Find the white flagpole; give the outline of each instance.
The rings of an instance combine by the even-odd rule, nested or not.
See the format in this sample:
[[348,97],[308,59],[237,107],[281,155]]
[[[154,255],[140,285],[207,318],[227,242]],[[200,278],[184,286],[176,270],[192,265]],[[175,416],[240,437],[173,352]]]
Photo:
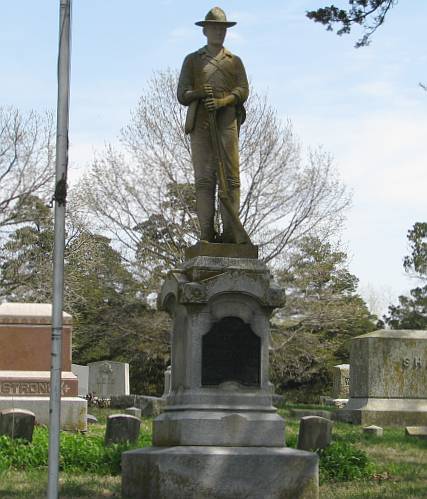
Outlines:
[[61,361],[62,347],[64,268],[65,222],[65,211],[68,161],[69,90],[70,82],[71,8],[72,0],[60,0],[58,71],[57,131],[56,142],[56,179],[54,199],[55,203],[55,227],[53,277],[52,333],[49,427],[48,485],[47,499],[57,499],[59,495],[59,453],[60,431],[61,391]]

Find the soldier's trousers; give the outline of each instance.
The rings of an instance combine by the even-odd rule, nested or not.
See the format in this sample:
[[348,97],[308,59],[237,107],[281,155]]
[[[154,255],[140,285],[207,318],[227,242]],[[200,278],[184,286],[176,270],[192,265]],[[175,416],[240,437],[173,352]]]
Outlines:
[[[212,241],[214,236],[215,192],[217,180],[217,167],[216,154],[213,149],[209,127],[208,115],[205,109],[199,109],[194,130],[191,134],[191,148],[195,179],[196,197],[196,208],[200,226],[202,240]],[[216,110],[216,120],[218,133],[222,148],[222,155],[229,196],[234,211],[238,216],[240,205],[240,187],[238,133],[235,108],[231,106]],[[223,225],[223,242],[234,242],[232,232],[232,223],[227,211],[221,204],[220,208]]]

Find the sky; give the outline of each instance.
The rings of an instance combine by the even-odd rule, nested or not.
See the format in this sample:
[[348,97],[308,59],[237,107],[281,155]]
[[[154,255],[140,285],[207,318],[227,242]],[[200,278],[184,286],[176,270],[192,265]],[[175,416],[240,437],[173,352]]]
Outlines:
[[[305,11],[331,4],[326,0],[267,0],[263,2],[243,0],[225,0],[218,4],[237,25],[228,30],[225,46],[242,58],[253,88],[267,96],[281,118],[290,119],[299,138],[307,148],[321,146],[333,156],[336,169],[354,197],[342,238],[349,255],[350,269],[360,280],[360,290],[375,312],[380,312],[417,283],[405,275],[401,262],[408,251],[406,233],[416,221],[426,221],[426,177],[427,95],[417,83],[427,81],[427,60],[425,22],[427,18],[426,0],[400,1],[389,14],[384,25],[375,34],[370,47],[354,49],[361,31],[339,37],[306,18]],[[73,0],[70,123],[70,152],[69,179],[74,182],[88,169],[95,152],[116,139],[121,128],[127,124],[147,81],[156,70],[179,69],[185,55],[205,44],[205,38],[194,22],[202,19],[214,4],[203,0],[159,0],[152,2],[137,0]],[[11,105],[23,110],[55,110],[57,95],[56,66],[58,43],[59,0],[23,0],[16,2],[0,1],[0,59],[2,66],[0,82],[0,105]],[[346,1],[336,0],[338,6],[348,5]]]

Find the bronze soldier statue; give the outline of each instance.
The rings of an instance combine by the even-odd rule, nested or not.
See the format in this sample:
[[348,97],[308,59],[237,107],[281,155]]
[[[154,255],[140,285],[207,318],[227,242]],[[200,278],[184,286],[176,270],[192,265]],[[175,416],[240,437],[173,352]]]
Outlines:
[[[207,39],[207,45],[185,57],[178,84],[177,96],[180,103],[188,107],[185,132],[190,134],[196,193],[196,208],[201,230],[200,239],[209,242],[238,243],[250,243],[249,239],[238,218],[240,202],[239,147],[238,142],[240,126],[244,120],[245,114],[243,105],[249,94],[248,82],[242,60],[223,46],[227,28],[237,23],[227,21],[224,11],[217,6],[209,11],[204,20],[194,23],[203,27],[203,33]],[[214,231],[215,193],[217,181],[219,190],[220,209],[223,226],[223,234],[218,238]]]

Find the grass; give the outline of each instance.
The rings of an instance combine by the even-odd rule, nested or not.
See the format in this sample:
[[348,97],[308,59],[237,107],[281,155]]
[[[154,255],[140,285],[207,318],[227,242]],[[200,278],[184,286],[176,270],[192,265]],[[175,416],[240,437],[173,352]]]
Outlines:
[[[385,428],[383,438],[363,434],[361,427],[342,423],[334,423],[333,432],[337,457],[341,451],[344,458],[347,451],[356,449],[364,452],[373,466],[367,478],[343,482],[333,481],[323,473],[323,482],[320,488],[320,497],[326,499],[357,498],[427,498],[427,440],[405,437],[403,428]],[[106,419],[108,415],[119,411],[111,409],[96,409],[91,408],[90,412],[98,418],[98,424],[90,425],[86,436],[67,433],[63,438],[68,441],[66,452],[69,456],[60,474],[60,499],[83,497],[88,498],[97,498],[120,497],[121,480],[118,468],[117,453],[109,462],[109,468],[94,465],[100,450],[90,445],[86,447],[88,439],[100,444],[104,436]],[[19,451],[15,467],[0,472],[0,498],[42,498],[46,496],[47,480],[47,465],[34,466],[35,461],[24,461],[25,452]],[[279,411],[286,419],[286,441],[288,446],[295,447],[299,426],[298,420],[290,416],[290,408],[296,407],[321,409],[321,406],[287,405]],[[151,419],[144,419],[142,425],[139,446],[151,446]],[[79,453],[83,450],[94,454],[81,458]],[[43,429],[38,429],[38,438],[43,441]],[[40,460],[40,451],[35,458]],[[119,455],[122,449],[117,449]],[[0,449],[0,461],[2,457]]]
[[[333,428],[333,440],[339,442],[348,442],[366,453],[374,465],[373,473],[366,479],[344,482],[328,481],[320,485],[320,498],[333,499],[349,498],[358,499],[366,498],[375,499],[398,498],[427,498],[427,440],[406,437],[403,428],[384,428],[384,437],[379,437],[363,434],[361,427],[344,423],[335,422]],[[296,446],[299,425],[298,421],[290,416],[289,408],[295,406],[288,406],[283,410],[279,411],[286,421],[286,441],[288,446]],[[320,409],[321,405],[309,407]]]
[[[61,436],[60,479],[60,498],[66,498],[83,497],[87,498],[120,497],[121,482],[120,471],[120,460],[122,452],[130,448],[151,446],[152,419],[143,419],[138,443],[133,445],[126,444],[120,445],[115,444],[106,448],[104,444],[105,424],[109,414],[120,412],[114,409],[90,410],[98,419],[98,423],[90,425],[86,434],[63,432]],[[0,498],[42,498],[46,497],[48,475],[47,464],[48,434],[46,427],[35,427],[32,445],[21,441],[11,441],[5,437],[0,437]]]

